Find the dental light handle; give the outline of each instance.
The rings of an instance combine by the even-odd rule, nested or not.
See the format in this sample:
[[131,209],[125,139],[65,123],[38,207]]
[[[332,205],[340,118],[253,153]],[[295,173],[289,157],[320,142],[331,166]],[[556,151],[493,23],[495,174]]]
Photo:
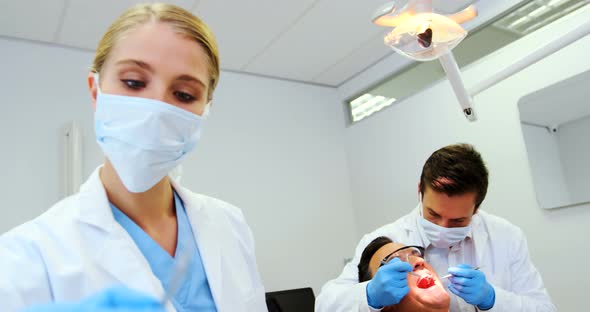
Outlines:
[[459,69],[454,57],[451,51],[447,51],[449,52],[443,54],[438,58],[445,72],[457,98],[464,114],[467,119],[472,122],[477,121],[477,117],[474,110],[472,106],[472,99],[465,87],[461,78]]

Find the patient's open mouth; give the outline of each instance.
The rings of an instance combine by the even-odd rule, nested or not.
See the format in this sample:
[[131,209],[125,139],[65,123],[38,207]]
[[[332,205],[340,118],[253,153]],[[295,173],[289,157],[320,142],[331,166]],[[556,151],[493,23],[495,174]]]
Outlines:
[[420,277],[417,282],[417,286],[420,288],[425,289],[435,285],[435,280],[430,275],[426,275],[421,277]]

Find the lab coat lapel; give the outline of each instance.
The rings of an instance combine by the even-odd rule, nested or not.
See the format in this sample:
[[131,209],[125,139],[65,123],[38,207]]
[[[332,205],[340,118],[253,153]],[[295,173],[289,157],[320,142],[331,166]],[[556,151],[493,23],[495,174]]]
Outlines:
[[99,270],[99,275],[107,275],[111,277],[114,283],[121,283],[127,286],[159,297],[163,296],[163,289],[160,282],[152,273],[149,264],[131,238],[121,226],[117,223],[112,214],[106,193],[98,175],[98,168],[82,187],[78,197],[80,201],[77,206],[80,207],[77,219],[80,224],[81,233],[84,237],[83,241],[93,243],[83,247],[86,254]]
[[157,297],[162,297],[164,292],[160,282],[153,274],[148,263],[130,237],[126,236],[128,233],[120,233],[112,232],[101,238],[94,239],[97,243],[97,248],[92,248],[93,252],[90,253],[95,264],[99,267],[106,273],[110,275],[117,281],[129,287],[149,293]]
[[[481,216],[478,213],[473,216],[472,221],[472,229],[476,259],[475,265],[480,266],[484,265],[484,261],[486,258],[486,252],[488,249],[488,233],[482,220]],[[493,268],[489,268],[490,270]]]
[[199,250],[205,270],[210,289],[218,311],[229,311],[230,309],[225,306],[231,304],[231,300],[226,300],[222,294],[232,292],[227,288],[233,285],[223,285],[222,258],[220,243],[223,240],[224,234],[220,229],[219,225],[215,222],[213,213],[207,213],[207,207],[203,207],[201,202],[195,196],[178,185],[173,181],[172,183],[175,190],[183,201]]

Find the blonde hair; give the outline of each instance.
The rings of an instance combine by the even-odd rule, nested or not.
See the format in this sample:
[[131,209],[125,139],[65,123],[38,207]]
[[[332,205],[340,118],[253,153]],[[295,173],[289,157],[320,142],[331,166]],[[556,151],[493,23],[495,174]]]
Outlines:
[[130,8],[111,24],[99,43],[91,69],[94,72],[100,73],[113,47],[122,36],[127,32],[151,21],[155,21],[169,23],[181,34],[199,43],[204,49],[209,58],[209,100],[219,80],[220,67],[219,62],[219,56],[217,44],[213,34],[207,25],[200,19],[184,9],[174,5],[162,3],[151,3],[149,4],[139,4]]

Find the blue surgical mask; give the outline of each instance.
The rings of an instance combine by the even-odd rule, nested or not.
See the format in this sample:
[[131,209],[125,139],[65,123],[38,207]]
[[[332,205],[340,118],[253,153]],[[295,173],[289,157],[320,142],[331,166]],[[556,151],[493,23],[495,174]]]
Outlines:
[[95,124],[95,129],[97,141],[114,168],[125,187],[131,192],[136,193],[147,191],[162,179],[173,169],[180,164],[187,154],[195,148],[200,138],[202,125],[206,112],[203,117],[161,101],[137,97],[103,94],[98,86],[98,73],[95,77],[98,91],[96,103]]
[[471,224],[465,227],[460,227],[448,228],[440,226],[429,221],[424,218],[423,214],[422,199],[421,201],[422,196],[420,193],[420,224],[423,229],[426,236],[430,242],[434,247],[441,248],[448,248],[453,245],[465,239],[465,238],[469,233],[471,229]]

